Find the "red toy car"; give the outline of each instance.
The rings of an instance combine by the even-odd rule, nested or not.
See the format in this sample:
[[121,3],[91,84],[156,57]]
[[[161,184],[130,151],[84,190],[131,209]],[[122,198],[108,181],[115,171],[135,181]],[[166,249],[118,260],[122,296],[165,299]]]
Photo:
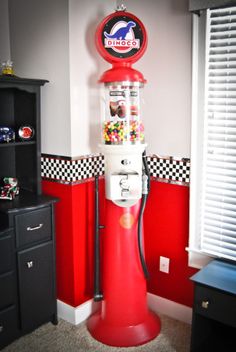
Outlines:
[[[127,107],[125,101],[126,100],[121,100],[117,101],[111,101],[110,104],[110,112],[111,116],[119,115],[117,116],[120,118],[125,118],[125,117],[127,113]],[[130,105],[129,107],[131,116],[137,116],[138,114],[138,110],[137,106],[134,105]]]

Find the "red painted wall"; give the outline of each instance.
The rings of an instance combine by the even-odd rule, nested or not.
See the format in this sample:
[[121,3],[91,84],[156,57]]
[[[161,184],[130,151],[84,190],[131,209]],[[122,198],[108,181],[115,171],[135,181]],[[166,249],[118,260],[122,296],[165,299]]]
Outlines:
[[[191,307],[193,302],[193,284],[188,278],[197,271],[188,266],[188,255],[185,249],[188,245],[189,205],[189,187],[170,184],[152,181],[151,186],[151,190],[145,211],[144,222],[146,258],[151,278],[148,284],[148,291],[160,296]],[[159,271],[159,260],[160,256],[164,256],[170,258],[169,274],[164,273]]]
[[[57,284],[57,298],[70,305],[75,307],[84,302],[92,297],[93,287],[93,247],[94,225],[94,182],[87,182],[72,186],[43,180],[42,185],[43,193],[58,197],[59,201],[56,205],[55,214],[56,222],[56,250]],[[104,191],[104,183],[102,179],[100,183],[101,203],[101,214],[100,218],[102,222],[104,211],[104,202],[102,202]]]
[[[187,266],[187,253],[185,249],[188,243],[188,219],[189,197],[189,187],[181,186],[151,181],[151,191],[149,196],[144,218],[144,231],[146,258],[151,277],[148,283],[148,291],[163,297],[188,306],[192,306],[193,294],[193,288],[189,278],[195,271]],[[72,186],[43,180],[43,193],[55,196],[60,199],[56,206],[57,277],[57,295],[59,299],[70,305],[75,307],[92,297],[93,289],[93,262],[94,210],[94,182],[87,182]],[[100,179],[100,224],[104,224],[105,207],[104,196],[104,180]],[[170,273],[166,274],[158,271],[160,255],[170,257]],[[104,234],[101,229],[101,239]]]

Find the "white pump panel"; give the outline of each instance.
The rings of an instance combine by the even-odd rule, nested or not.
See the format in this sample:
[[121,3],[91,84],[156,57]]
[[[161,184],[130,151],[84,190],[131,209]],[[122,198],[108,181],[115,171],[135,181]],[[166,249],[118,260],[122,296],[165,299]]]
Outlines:
[[105,166],[106,198],[112,200],[116,204],[123,207],[134,205],[142,196],[142,153],[144,152],[146,145],[144,144],[140,144],[138,145],[102,145],[101,148],[105,158]]
[[114,174],[110,175],[110,190],[109,199],[113,200],[117,200],[122,199],[120,200],[130,199],[135,200],[133,199],[138,199],[141,197],[140,182],[140,176],[139,174],[131,173],[122,173],[118,174]]

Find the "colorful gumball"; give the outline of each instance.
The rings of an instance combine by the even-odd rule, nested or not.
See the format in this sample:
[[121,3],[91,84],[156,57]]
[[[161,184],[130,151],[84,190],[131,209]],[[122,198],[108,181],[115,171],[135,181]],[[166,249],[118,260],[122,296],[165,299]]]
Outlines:
[[126,122],[122,121],[118,121],[114,122],[113,121],[109,121],[104,124],[103,131],[103,139],[106,145],[107,144],[115,144],[130,143],[128,142],[135,143],[140,143],[144,142],[144,128],[143,123],[135,120],[131,120],[130,122],[129,120],[129,126]]

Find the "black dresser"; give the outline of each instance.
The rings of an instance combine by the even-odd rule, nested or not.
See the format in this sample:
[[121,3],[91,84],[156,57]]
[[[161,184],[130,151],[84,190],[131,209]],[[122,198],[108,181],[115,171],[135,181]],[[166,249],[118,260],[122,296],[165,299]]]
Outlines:
[[[9,128],[15,131],[15,138],[0,142],[0,183],[4,177],[18,178],[19,194],[12,200],[0,199],[0,349],[19,337],[33,330],[42,324],[49,321],[57,324],[55,264],[54,207],[57,200],[52,197],[42,195],[41,186],[41,137],[40,124],[41,87],[48,81],[35,79],[28,79],[16,77],[0,76],[0,126]],[[33,132],[30,139],[22,138],[20,132],[24,126],[29,127]]]
[[0,349],[15,339],[31,331],[44,323],[51,321],[55,324],[57,323],[56,291],[55,274],[55,252],[54,229],[54,205],[55,199],[47,196],[37,196],[30,193],[12,201],[0,202],[0,222],[1,226],[0,231]]
[[219,352],[236,352],[236,265],[229,262],[218,260],[214,260],[206,266],[191,278],[193,280],[195,288],[194,291],[194,300],[192,324],[191,349],[191,352],[212,352],[210,351]]

